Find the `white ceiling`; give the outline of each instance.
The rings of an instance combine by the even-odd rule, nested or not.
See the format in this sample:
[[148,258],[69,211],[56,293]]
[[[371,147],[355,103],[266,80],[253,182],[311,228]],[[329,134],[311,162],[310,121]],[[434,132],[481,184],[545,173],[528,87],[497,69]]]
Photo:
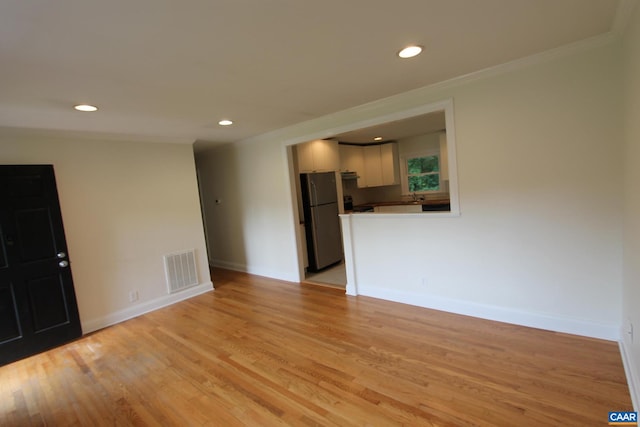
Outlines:
[[[232,142],[375,100],[614,31],[617,8],[627,0],[189,0],[55,0],[1,0],[0,5],[0,126],[116,134],[192,143],[196,140]],[[395,56],[400,48],[413,42],[426,46],[423,55],[403,61]],[[78,113],[71,108],[76,103],[93,103],[101,109],[95,113]],[[235,120],[234,126],[222,127],[216,123],[223,118]]]

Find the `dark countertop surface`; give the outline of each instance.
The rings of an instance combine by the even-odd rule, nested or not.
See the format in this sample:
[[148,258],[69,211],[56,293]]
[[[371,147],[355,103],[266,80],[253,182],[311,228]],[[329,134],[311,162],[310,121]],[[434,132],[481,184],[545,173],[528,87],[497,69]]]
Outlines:
[[354,205],[354,210],[361,208],[381,206],[407,205],[441,205],[450,203],[450,199],[431,199],[433,200],[403,201],[390,201],[372,202],[356,205]]

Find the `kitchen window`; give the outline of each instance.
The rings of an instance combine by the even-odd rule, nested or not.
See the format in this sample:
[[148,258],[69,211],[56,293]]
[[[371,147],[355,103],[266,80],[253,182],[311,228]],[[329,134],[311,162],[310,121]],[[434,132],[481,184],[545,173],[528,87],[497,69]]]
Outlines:
[[402,166],[401,170],[402,176],[402,186],[403,194],[423,193],[440,191],[442,187],[440,161],[440,155],[438,151],[431,151],[427,152],[409,154],[402,156]]

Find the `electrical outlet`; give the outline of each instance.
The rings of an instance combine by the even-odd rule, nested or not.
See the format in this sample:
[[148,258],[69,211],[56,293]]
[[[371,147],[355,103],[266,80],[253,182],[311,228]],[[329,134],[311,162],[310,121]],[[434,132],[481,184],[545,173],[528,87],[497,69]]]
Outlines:
[[422,277],[421,283],[422,281],[422,286],[427,286],[427,279],[426,277]]
[[134,302],[138,300],[138,294],[137,290],[134,290],[129,292],[129,300],[130,302]]
[[633,323],[630,321],[629,321],[627,329],[627,333],[629,336],[630,342],[633,343],[634,339]]

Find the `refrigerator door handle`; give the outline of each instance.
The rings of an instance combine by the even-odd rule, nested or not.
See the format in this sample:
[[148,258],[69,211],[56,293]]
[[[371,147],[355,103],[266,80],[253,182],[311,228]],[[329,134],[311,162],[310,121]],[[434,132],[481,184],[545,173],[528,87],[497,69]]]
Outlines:
[[315,214],[315,210],[312,209],[311,212],[312,222],[311,227],[312,225],[312,240],[313,250],[314,264],[316,268],[320,266],[320,255],[318,243],[318,227],[317,229],[318,219]]
[[318,201],[317,192],[317,188],[315,182],[312,180],[310,180],[310,182],[312,189],[311,200],[311,204],[312,206],[316,206],[318,204],[317,199]]

